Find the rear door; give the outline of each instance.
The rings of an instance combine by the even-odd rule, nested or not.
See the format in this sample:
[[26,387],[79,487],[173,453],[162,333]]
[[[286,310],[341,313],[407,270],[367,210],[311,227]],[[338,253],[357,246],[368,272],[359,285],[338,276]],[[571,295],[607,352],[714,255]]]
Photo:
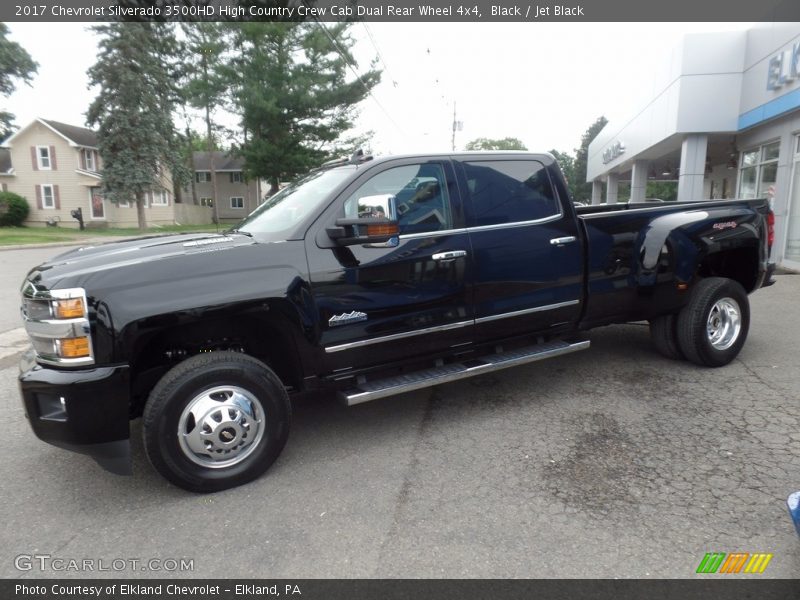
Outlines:
[[341,371],[399,360],[412,356],[439,352],[470,343],[473,321],[470,288],[469,237],[464,228],[464,215],[452,164],[448,159],[397,159],[373,166],[342,193],[320,226],[329,226],[339,217],[354,217],[369,209],[375,197],[395,196],[401,234],[394,244],[320,248],[317,236],[307,236],[307,244],[318,244],[308,249],[311,284],[321,330],[320,339],[328,371]]
[[538,332],[552,332],[573,327],[579,319],[583,272],[583,253],[576,220],[571,214],[565,214],[547,170],[542,162],[530,157],[466,158],[458,164],[462,187],[468,197],[467,224],[473,253],[474,279],[475,335],[477,341]]

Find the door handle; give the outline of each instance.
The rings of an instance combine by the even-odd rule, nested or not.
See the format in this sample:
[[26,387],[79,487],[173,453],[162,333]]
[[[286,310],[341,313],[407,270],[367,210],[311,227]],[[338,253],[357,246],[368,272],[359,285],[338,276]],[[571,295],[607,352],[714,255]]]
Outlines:
[[552,238],[549,244],[559,246],[574,242],[578,239],[574,236],[567,236],[566,237]]
[[458,258],[466,256],[467,252],[463,250],[452,250],[454,251],[449,251],[438,253],[432,255],[432,259],[435,261],[449,261]]

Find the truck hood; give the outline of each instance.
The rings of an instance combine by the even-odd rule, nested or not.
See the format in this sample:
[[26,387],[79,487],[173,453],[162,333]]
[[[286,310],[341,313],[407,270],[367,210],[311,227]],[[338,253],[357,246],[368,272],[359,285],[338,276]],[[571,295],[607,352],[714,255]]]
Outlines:
[[255,240],[245,235],[237,233],[227,234],[200,234],[158,235],[77,248],[58,255],[32,270],[28,275],[29,280],[46,280],[47,287],[52,288],[59,281],[65,279],[83,279],[93,274],[135,266],[140,267],[148,263],[171,260],[202,253],[214,253],[255,244]]

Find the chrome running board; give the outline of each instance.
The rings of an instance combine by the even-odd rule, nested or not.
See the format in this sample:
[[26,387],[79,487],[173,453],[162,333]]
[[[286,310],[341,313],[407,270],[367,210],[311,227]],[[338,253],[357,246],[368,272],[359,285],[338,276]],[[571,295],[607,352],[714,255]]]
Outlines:
[[507,352],[489,355],[406,374],[360,383],[355,387],[339,393],[340,399],[349,406],[385,397],[458,380],[499,370],[587,349],[591,343],[587,340],[571,343],[560,341],[550,342]]

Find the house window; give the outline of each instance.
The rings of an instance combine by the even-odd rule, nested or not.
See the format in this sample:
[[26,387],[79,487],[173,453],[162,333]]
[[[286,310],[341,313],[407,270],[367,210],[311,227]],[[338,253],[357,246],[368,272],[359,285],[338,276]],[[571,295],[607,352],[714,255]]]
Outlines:
[[233,183],[242,183],[243,181],[243,175],[241,171],[230,172],[230,182]]
[[210,172],[204,171],[196,171],[196,183],[211,183],[211,176]]
[[200,204],[201,206],[205,206],[212,207],[213,205],[213,199],[210,197],[201,197],[200,200]]
[[81,152],[83,152],[84,161],[85,169],[91,171],[96,171],[94,156],[94,151],[85,149]]
[[244,208],[244,204],[243,197],[231,197],[230,200],[232,209],[242,209]]
[[38,169],[43,170],[51,170],[51,161],[50,150],[48,146],[37,146],[36,152],[38,165]]
[[162,190],[159,192],[152,192],[152,206],[168,206],[168,198],[169,198],[167,190]]
[[55,209],[55,198],[54,189],[53,185],[49,184],[42,184],[41,187],[42,204],[43,208],[48,209]]
[[780,142],[776,141],[742,153],[740,164],[739,185],[739,197],[744,199],[765,198],[771,198],[774,194],[774,188],[777,176]]

